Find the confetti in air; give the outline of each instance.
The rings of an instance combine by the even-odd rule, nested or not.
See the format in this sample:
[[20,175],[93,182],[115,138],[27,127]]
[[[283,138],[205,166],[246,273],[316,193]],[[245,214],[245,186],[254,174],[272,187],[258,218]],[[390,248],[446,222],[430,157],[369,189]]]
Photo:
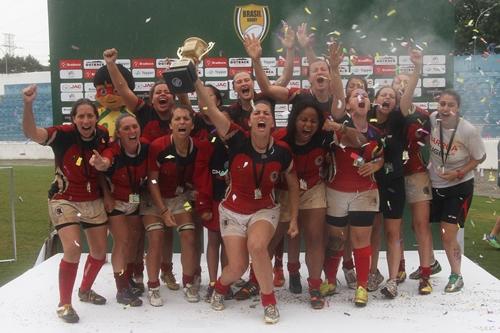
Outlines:
[[148,17],[145,21],[145,23],[149,23],[151,21],[151,17]]
[[308,7],[304,7],[305,12],[310,15],[312,14]]
[[74,244],[78,247],[80,247],[80,244],[75,240],[74,239]]
[[392,16],[396,14],[396,10],[394,9],[390,11],[387,13],[388,18],[389,17]]
[[71,45],[71,49],[76,50],[80,50],[79,46],[75,45]]

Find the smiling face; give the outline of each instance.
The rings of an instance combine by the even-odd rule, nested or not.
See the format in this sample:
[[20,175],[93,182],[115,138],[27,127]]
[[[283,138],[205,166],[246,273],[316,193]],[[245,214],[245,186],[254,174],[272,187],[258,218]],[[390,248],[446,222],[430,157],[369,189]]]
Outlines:
[[378,92],[375,101],[375,103],[380,105],[381,106],[378,110],[383,114],[387,114],[393,110],[396,104],[396,92],[390,87],[384,87]]
[[233,81],[233,88],[237,95],[239,99],[243,100],[248,101],[254,98],[254,83],[249,73],[245,72],[239,72],[234,76]]
[[257,102],[255,105],[255,109],[251,113],[249,119],[249,127],[253,133],[269,134],[274,126],[274,121],[272,113],[271,107],[268,103],[262,102]]
[[298,144],[304,144],[308,143],[317,131],[319,127],[319,121],[318,112],[312,107],[305,107],[300,113],[297,117],[295,124],[296,128],[295,142]]
[[141,134],[141,130],[136,118],[131,115],[127,115],[118,119],[116,128],[115,135],[120,141],[124,146],[131,146],[135,147],[138,145],[140,136]]
[[459,103],[455,97],[451,95],[447,94],[441,94],[441,95],[438,102],[438,108],[437,110],[440,118],[444,121],[448,120],[453,119],[459,116],[458,114],[459,112]]
[[188,138],[194,126],[193,121],[192,115],[190,111],[182,107],[176,107],[172,113],[172,117],[170,123],[170,127],[173,135],[179,138]]
[[162,113],[166,112],[170,112],[174,105],[175,104],[174,99],[174,95],[170,91],[166,83],[161,83],[154,86],[153,91],[151,95],[151,103],[154,109],[158,112]]
[[106,108],[113,110],[120,109],[124,104],[122,97],[118,93],[112,84],[106,84],[101,84],[96,86],[96,93],[95,97],[99,104]]
[[95,133],[97,121],[97,117],[95,109],[91,105],[87,104],[82,104],[77,106],[74,114],[72,120],[76,127],[82,138],[89,139],[93,137]]
[[311,85],[311,90],[316,91],[321,91],[329,88],[330,77],[330,73],[329,68],[326,62],[322,60],[319,60],[314,62],[309,65],[309,72],[308,79]]

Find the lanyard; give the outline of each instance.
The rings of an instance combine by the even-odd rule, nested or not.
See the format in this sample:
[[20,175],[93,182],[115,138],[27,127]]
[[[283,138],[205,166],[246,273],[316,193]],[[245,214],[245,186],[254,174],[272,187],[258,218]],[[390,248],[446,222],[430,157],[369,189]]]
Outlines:
[[450,138],[446,152],[444,155],[443,131],[442,123],[443,122],[439,121],[440,129],[439,133],[440,137],[440,154],[442,162],[442,167],[444,167],[448,158],[454,139],[458,126],[460,119],[459,117],[453,131],[453,132]]
[[[80,151],[81,156],[79,157],[78,158],[76,163],[79,167],[81,162],[82,163],[83,169],[82,168],[84,179],[85,177],[86,184],[86,188],[87,192],[91,193],[90,172],[90,168],[86,160],[85,151],[89,149],[85,149],[83,140],[82,140],[75,124],[75,129],[76,141]],[[93,138],[91,143],[94,142],[98,142],[96,141],[97,135],[97,131],[96,129],[95,137]],[[94,149],[98,149],[98,145],[96,144]]]
[[264,154],[262,155],[261,153],[262,166],[259,175],[257,175],[257,172],[256,161],[253,161],[252,163],[253,175],[255,186],[256,189],[260,190],[260,186],[261,186],[265,168],[267,157],[268,159],[268,153],[270,149],[270,141],[269,141],[266,146],[266,150]]

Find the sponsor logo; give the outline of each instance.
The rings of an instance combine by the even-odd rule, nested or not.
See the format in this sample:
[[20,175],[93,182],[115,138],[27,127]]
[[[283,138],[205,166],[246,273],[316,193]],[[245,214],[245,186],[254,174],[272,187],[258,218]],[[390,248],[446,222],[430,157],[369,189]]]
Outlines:
[[248,4],[250,5],[239,6],[235,6],[234,17],[234,24],[237,35],[243,41],[245,35],[253,35],[261,41],[265,38],[268,32],[270,21],[270,15],[268,6],[262,6],[254,4]]
[[278,179],[279,175],[277,171],[274,171],[270,174],[270,178],[271,182],[275,183]]
[[423,68],[423,74],[444,74],[446,71],[446,66],[444,65],[424,65]]
[[288,112],[289,110],[289,108],[288,104],[276,104],[275,107],[275,111],[284,112]]
[[[280,67],[284,67],[286,64],[286,59],[281,56],[277,59],[276,65]],[[300,66],[301,64],[301,58],[297,57],[295,57],[294,60],[294,66]]]
[[340,65],[339,67],[339,71],[341,75],[350,75],[351,73],[348,65]]
[[208,85],[212,85],[218,89],[221,90],[228,90],[229,88],[229,86],[228,81],[205,81],[205,84]]
[[230,77],[233,77],[236,73],[241,72],[246,72],[250,74],[254,73],[251,67],[244,67],[246,68],[239,67],[235,67],[231,68],[230,66],[229,71],[229,73],[228,73]]
[[83,64],[83,68],[86,69],[97,69],[105,65],[105,61],[103,60],[96,59],[94,60],[84,60]]
[[275,57],[263,57],[262,56],[261,61],[262,66],[267,67],[275,67],[277,63],[277,62]]
[[197,96],[196,92],[191,92],[189,93],[188,94],[188,99],[191,100],[197,100]]
[[95,98],[95,93],[93,92],[85,92],[84,96],[86,96],[84,97],[90,100],[93,101],[97,100]]
[[[300,76],[301,74],[301,67],[293,67],[292,77],[293,76]],[[284,67],[277,67],[277,76],[279,76],[283,75]]]
[[228,65],[228,59],[223,57],[214,57],[210,58],[205,58],[204,61],[204,66],[208,68],[213,67],[227,67]]
[[251,67],[252,65],[252,63],[251,58],[243,57],[239,58],[229,58],[229,67]]
[[423,81],[423,87],[444,87],[446,86],[446,82],[445,78],[424,78]]
[[59,61],[59,69],[81,69],[82,67],[82,60],[76,59],[65,59]]
[[205,68],[205,77],[227,77],[228,75],[228,69],[226,68]]
[[398,73],[401,74],[410,74],[412,73],[414,69],[414,64],[408,65],[404,64],[406,65],[399,65],[398,69]]
[[153,87],[154,83],[155,82],[136,82],[135,87],[135,91],[148,91]]
[[61,82],[60,87],[61,92],[82,92],[83,90],[83,84],[81,83],[62,83]]
[[300,80],[290,80],[287,86],[287,88],[299,88],[301,87],[301,83]]
[[131,65],[131,63],[130,59],[117,59],[116,62],[118,64],[120,64],[125,67],[125,68],[130,69]]
[[65,115],[69,115],[71,113],[72,107],[62,107],[61,110],[62,114]]
[[80,69],[76,69],[74,70],[61,70],[59,71],[60,77],[60,79],[82,79],[83,77],[83,71]]
[[424,102],[415,102],[412,104],[419,108],[424,109],[426,110],[428,107],[428,103]]
[[375,65],[396,65],[397,63],[397,56],[380,56],[375,58]]
[[396,73],[396,66],[394,65],[375,65],[373,69],[375,75],[388,76],[394,76]]
[[350,58],[352,65],[359,66],[369,65],[373,65],[374,61],[372,57],[368,56],[358,56],[354,55]]
[[355,65],[357,66],[351,66],[351,71],[353,75],[369,75],[373,74],[373,66],[371,66],[365,65],[361,66]]
[[438,106],[438,102],[429,102],[428,105],[429,109],[433,110],[437,110]]
[[[266,76],[276,76],[276,73],[277,71],[276,67],[263,67],[263,71],[265,72]],[[255,77],[255,72],[254,75]]]
[[155,70],[156,74],[157,79],[158,78],[162,78],[163,76],[163,74],[166,70],[166,68],[159,68]]
[[94,87],[93,83],[86,82],[85,84],[84,82],[84,91],[87,92],[91,92],[95,93],[96,92],[96,88]]
[[424,55],[423,58],[423,63],[424,65],[429,64],[442,65],[446,64],[446,56],[444,55]]
[[154,68],[135,68],[133,69],[132,70],[132,74],[134,78],[154,78],[156,73]]
[[171,81],[172,85],[178,88],[180,88],[182,85],[182,80],[177,77],[174,77]]
[[149,58],[139,58],[137,59],[133,59],[132,62],[132,68],[151,68],[155,67],[156,62],[155,59]]
[[323,156],[317,156],[314,162],[316,166],[320,166],[324,163],[324,159]]
[[88,69],[84,70],[84,79],[89,80],[93,80],[94,77],[96,73],[97,69]]
[[405,55],[403,56],[399,56],[399,64],[402,65],[413,65],[413,63],[411,61],[409,56]]
[[63,92],[65,93],[61,93],[61,101],[64,102],[73,102],[81,98],[83,98],[83,93],[81,92],[73,92],[67,93],[69,92]]
[[386,86],[390,86],[392,83],[393,79],[375,79],[373,88],[377,89]]
[[166,59],[156,59],[156,67],[159,68],[163,68],[165,69],[170,67],[173,61],[173,60],[168,58]]

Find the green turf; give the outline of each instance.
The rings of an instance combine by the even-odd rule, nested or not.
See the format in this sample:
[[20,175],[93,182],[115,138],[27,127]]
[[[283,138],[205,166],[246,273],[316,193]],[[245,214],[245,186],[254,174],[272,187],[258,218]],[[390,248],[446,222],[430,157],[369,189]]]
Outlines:
[[[32,267],[43,242],[49,231],[47,207],[47,190],[53,174],[53,166],[14,166],[15,177],[17,238],[18,260],[13,263],[0,263],[0,286],[13,279]],[[496,208],[500,215],[500,199],[498,200],[482,197],[475,197],[466,223],[465,236],[465,254],[471,259],[495,276],[500,279],[500,250],[495,250],[482,240],[483,234],[490,231],[495,221]],[[8,179],[5,170],[0,170],[0,260],[12,256],[12,249],[10,237],[10,211],[7,198]],[[445,271],[448,267],[447,263],[443,263]],[[436,239],[434,243],[440,243]],[[411,243],[407,247],[412,248]]]

